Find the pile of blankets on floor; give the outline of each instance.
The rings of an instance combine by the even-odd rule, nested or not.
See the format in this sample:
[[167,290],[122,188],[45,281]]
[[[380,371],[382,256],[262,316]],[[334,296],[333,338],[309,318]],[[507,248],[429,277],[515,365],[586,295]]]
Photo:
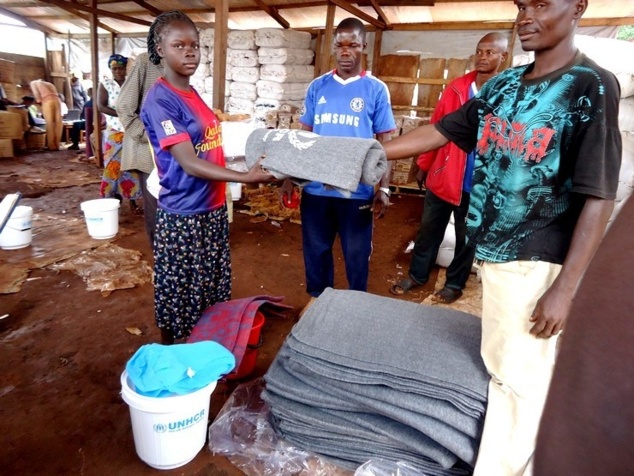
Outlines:
[[359,292],[327,289],[307,310],[292,330],[265,377],[266,385],[261,397],[270,405],[272,422],[276,431],[290,443],[330,458],[346,468],[354,469],[371,458],[408,462],[426,475],[471,475],[478,450],[486,408],[489,377],[480,356],[481,321],[475,316],[441,307],[427,306]]

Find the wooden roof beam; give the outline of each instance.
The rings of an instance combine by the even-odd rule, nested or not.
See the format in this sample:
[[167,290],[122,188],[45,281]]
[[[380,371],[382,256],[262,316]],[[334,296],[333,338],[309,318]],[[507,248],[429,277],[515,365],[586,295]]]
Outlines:
[[[87,22],[90,29],[91,16],[83,13],[74,8],[67,6],[60,6],[63,10],[68,12],[73,16],[72,18],[76,18],[77,17]],[[97,22],[98,27],[111,33],[116,35],[117,33],[115,30],[99,21]],[[67,20],[72,22],[72,19],[71,19]]]
[[291,28],[289,22],[280,15],[278,10],[274,7],[268,5],[261,0],[255,0],[256,4],[264,11],[282,26],[283,28],[287,29]]
[[29,19],[22,16],[16,14],[4,8],[0,7],[0,14],[13,19],[17,21],[21,22],[28,27],[49,34],[53,34],[58,33],[53,30],[49,28],[32,21]]
[[142,0],[133,0],[133,2],[142,7],[148,11],[155,16],[157,16],[164,12],[163,11],[153,6]]
[[[409,6],[421,7],[428,6],[434,6],[435,2],[434,0],[381,0],[382,6],[394,6],[398,7]],[[374,6],[375,0],[357,0],[356,3],[360,6]],[[451,0],[455,2],[460,0]]]
[[116,19],[146,26],[150,26],[152,22],[104,10],[98,8],[90,7],[77,3],[65,0],[40,0],[44,3],[56,6],[62,8],[72,8],[87,13],[94,14],[101,17],[113,18]]
[[383,11],[381,7],[376,0],[369,0],[377,14],[380,20],[382,20],[386,27],[386,29],[391,29],[391,25],[387,17]]
[[377,28],[381,29],[385,29],[386,27],[385,23],[370,16],[363,11],[356,7],[352,6],[349,2],[342,0],[328,0],[333,4],[347,11],[360,19],[364,20]]

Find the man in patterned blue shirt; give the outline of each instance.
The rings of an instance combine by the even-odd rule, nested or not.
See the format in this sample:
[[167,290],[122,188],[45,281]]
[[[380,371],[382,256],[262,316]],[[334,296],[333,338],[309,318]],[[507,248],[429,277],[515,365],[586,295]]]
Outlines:
[[464,150],[477,152],[467,227],[469,243],[476,247],[476,258],[481,264],[483,288],[483,314],[481,354],[491,376],[486,419],[474,475],[479,476],[531,475],[535,439],[554,364],[557,338],[569,313],[576,287],[600,242],[613,207],[621,158],[621,138],[618,127],[619,87],[615,77],[582,54],[574,47],[574,31],[588,4],[588,0],[514,0],[519,10],[516,22],[523,49],[536,53],[533,64],[506,70],[485,84],[476,97],[434,125],[422,127],[385,145],[389,160],[407,157],[453,142]]

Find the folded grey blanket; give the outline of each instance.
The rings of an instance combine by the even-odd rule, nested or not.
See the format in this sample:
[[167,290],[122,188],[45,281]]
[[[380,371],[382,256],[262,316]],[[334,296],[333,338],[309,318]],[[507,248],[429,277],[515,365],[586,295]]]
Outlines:
[[[471,437],[465,432],[442,421],[442,412],[434,416],[433,409],[443,407],[443,402],[419,398],[420,409],[414,411],[401,407],[399,403],[392,403],[376,400],[361,393],[356,394],[342,390],[316,375],[310,376],[295,371],[293,363],[279,354],[265,376],[267,392],[283,396],[288,399],[329,412],[335,411],[366,412],[388,418],[408,426],[427,436],[427,440],[421,440],[421,444],[428,447],[419,453],[431,458],[437,457],[436,448],[440,445],[466,462],[474,464],[479,438]],[[439,459],[439,464],[447,460]],[[468,429],[474,426],[470,423]],[[371,392],[372,386],[367,387]],[[412,402],[418,401],[414,397]]]
[[322,294],[307,310],[291,332],[292,339],[287,342],[296,351],[307,356],[321,359],[364,375],[377,373],[398,378],[429,382],[456,395],[463,394],[469,397],[469,403],[479,402],[481,414],[486,406],[489,377],[480,355],[481,321],[474,316],[450,309],[412,303],[356,291],[335,290],[328,287]]
[[272,414],[289,425],[295,425],[298,429],[304,426],[303,434],[319,437],[323,437],[326,433],[339,435],[343,437],[359,438],[368,440],[370,446],[377,444],[405,451],[412,451],[416,454],[429,458],[445,468],[449,468],[456,464],[458,460],[457,456],[424,434],[410,427],[385,417],[369,413],[332,410],[326,410],[313,406],[300,403],[292,399],[264,390],[261,397],[270,405]]
[[355,192],[360,182],[365,184],[374,185],[378,183],[387,170],[388,165],[384,151],[379,142],[374,139],[320,136],[311,132],[295,129],[255,129],[247,139],[245,160],[250,169],[262,155],[267,155],[261,164],[277,178],[291,178],[325,183],[346,192]]

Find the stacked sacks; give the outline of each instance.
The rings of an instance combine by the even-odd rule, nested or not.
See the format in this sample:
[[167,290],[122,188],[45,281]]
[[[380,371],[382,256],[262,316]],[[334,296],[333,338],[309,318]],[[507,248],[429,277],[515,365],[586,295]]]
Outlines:
[[575,35],[575,44],[581,51],[600,65],[610,71],[617,77],[621,90],[621,100],[619,104],[619,127],[623,144],[623,153],[616,199],[616,206],[611,218],[614,219],[624,201],[634,190],[634,64],[624,59],[634,57],[634,43],[628,41],[605,38],[598,38],[582,35]]
[[228,39],[227,64],[231,74],[231,81],[229,89],[229,99],[227,103],[226,110],[230,113],[241,113],[252,114],[254,111],[254,102],[257,97],[255,85],[259,78],[260,73],[255,40],[255,34],[253,30],[237,30],[229,32]]
[[430,307],[353,291],[336,291],[328,288],[308,309],[293,329],[265,377],[267,387],[261,396],[270,406],[274,428],[290,443],[332,459],[345,467],[353,469],[372,458],[407,462],[427,475],[468,475],[475,462],[486,408],[488,376],[479,355],[480,321],[474,316],[444,308]]
[[311,65],[314,57],[314,52],[310,49],[311,35],[306,32],[269,28],[262,28],[255,31],[255,42],[258,47],[258,60],[261,66],[260,71],[260,78],[256,85],[258,98],[255,104],[256,117],[261,121],[271,123],[265,118],[270,111],[280,111],[284,105],[294,110],[302,108],[308,86],[314,77],[314,66]]

